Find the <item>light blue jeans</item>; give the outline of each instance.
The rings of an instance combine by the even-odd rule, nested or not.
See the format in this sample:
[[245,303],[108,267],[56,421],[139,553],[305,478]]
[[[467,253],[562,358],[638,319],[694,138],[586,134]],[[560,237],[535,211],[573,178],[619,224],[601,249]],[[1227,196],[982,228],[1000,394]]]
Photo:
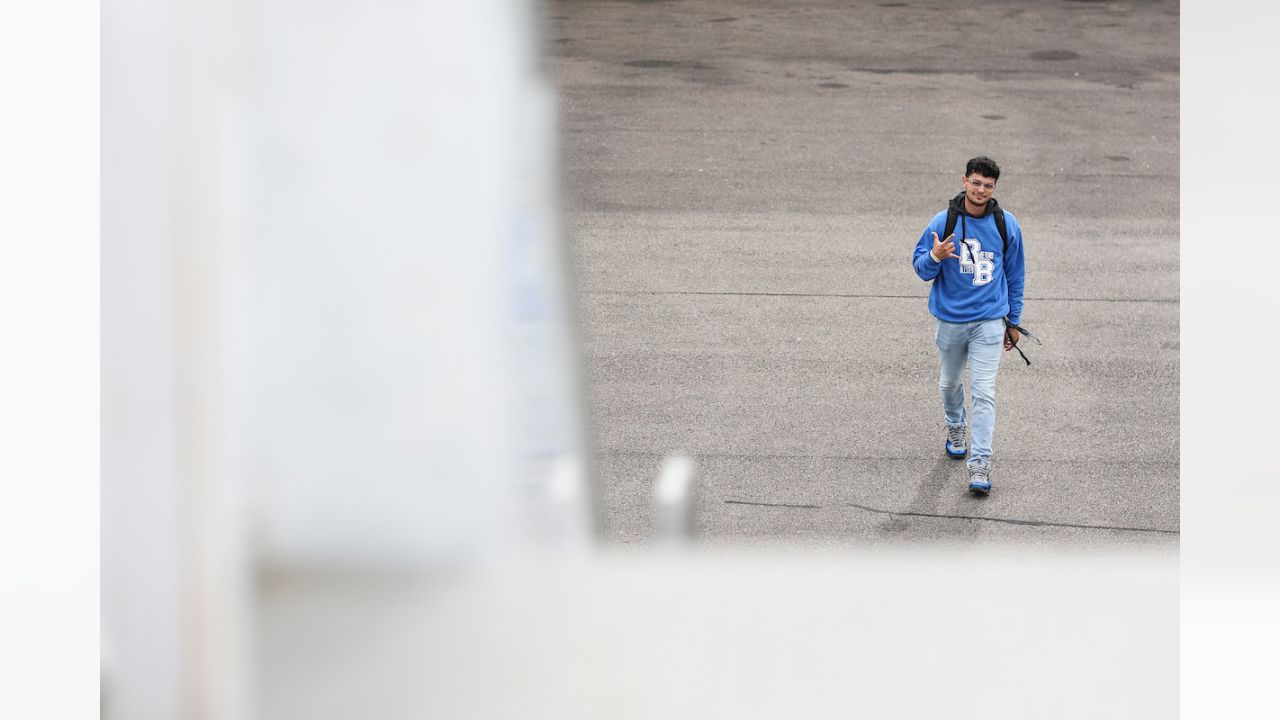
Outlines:
[[969,366],[972,401],[968,464],[982,463],[989,464],[992,451],[992,440],[995,422],[995,399],[996,379],[1003,350],[1005,327],[1003,318],[992,319],[958,324],[937,320],[936,340],[940,362],[940,387],[946,423],[951,427],[965,425],[967,416],[964,397],[963,372],[967,360]]

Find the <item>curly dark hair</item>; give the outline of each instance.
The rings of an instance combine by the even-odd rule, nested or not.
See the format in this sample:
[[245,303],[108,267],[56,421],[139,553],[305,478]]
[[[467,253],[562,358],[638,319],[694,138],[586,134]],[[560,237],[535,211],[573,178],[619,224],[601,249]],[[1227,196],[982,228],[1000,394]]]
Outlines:
[[979,174],[992,179],[993,181],[998,180],[1000,173],[1000,169],[996,162],[988,157],[984,156],[978,156],[969,160],[966,165],[965,176],[967,177],[975,173]]

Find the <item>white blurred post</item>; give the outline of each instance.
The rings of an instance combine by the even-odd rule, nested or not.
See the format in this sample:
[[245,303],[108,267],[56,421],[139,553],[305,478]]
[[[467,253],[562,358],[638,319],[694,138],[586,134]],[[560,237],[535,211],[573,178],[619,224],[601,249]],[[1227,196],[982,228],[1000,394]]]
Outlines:
[[173,269],[169,197],[169,161],[172,22],[170,4],[156,0],[108,0],[102,9],[101,114],[101,571],[102,712],[105,719],[167,720],[182,717],[180,679],[187,665],[182,655],[181,593],[176,434],[177,423],[172,312]]
[[655,487],[654,500],[654,541],[667,545],[683,545],[689,543],[693,535],[693,485],[695,466],[691,458],[679,454],[665,458]]
[[230,463],[227,347],[228,253],[237,229],[238,178],[233,162],[236,155],[234,61],[240,29],[233,5],[206,0],[165,3],[142,0],[112,0],[103,12],[103,475],[103,715],[108,718],[246,718],[251,713],[251,569],[243,488]]
[[243,232],[239,212],[243,185],[237,161],[243,151],[237,128],[237,112],[243,101],[238,71],[243,70],[243,23],[238,15],[241,3],[216,0],[184,0],[173,9],[171,102],[170,191],[174,285],[172,294],[177,412],[177,453],[184,644],[184,712],[188,717],[235,720],[251,717],[254,691],[253,616],[254,583],[246,484],[232,461],[235,380],[229,362],[233,327],[231,280],[241,269],[230,261]]

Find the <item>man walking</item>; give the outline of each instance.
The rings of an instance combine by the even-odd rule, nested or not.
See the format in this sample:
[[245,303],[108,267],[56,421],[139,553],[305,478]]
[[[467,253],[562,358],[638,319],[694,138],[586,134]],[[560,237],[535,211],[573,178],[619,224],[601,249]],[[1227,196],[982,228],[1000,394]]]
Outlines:
[[[1022,233],[1014,216],[1000,209],[993,195],[1001,171],[994,161],[981,155],[968,161],[962,180],[962,192],[952,199],[948,209],[936,214],[922,234],[914,250],[913,266],[920,279],[933,282],[927,308],[936,319],[936,341],[940,363],[940,385],[947,431],[945,451],[954,460],[968,457],[969,491],[984,495],[990,491],[992,440],[995,422],[995,384],[1002,348],[1008,352],[1019,341],[1019,331],[1007,325],[1020,325],[1025,273]],[[969,366],[972,401],[972,432],[967,445],[968,416],[966,412],[962,374],[967,361]]]

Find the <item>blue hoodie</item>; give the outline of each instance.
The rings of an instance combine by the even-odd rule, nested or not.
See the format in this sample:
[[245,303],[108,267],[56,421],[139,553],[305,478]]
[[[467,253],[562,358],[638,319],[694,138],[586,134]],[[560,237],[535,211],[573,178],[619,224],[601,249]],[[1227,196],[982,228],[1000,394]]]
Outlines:
[[945,322],[962,323],[1006,317],[1012,324],[1020,324],[1025,276],[1023,241],[1019,224],[1011,213],[1004,211],[1008,242],[1007,254],[992,213],[997,204],[993,197],[982,215],[974,216],[965,212],[962,193],[951,202],[952,208],[959,204],[959,216],[954,231],[955,252],[961,259],[948,258],[936,263],[930,255],[933,245],[933,232],[942,240],[948,211],[939,212],[924,230],[914,250],[913,264],[916,274],[923,280],[933,282],[928,301],[930,313]]

